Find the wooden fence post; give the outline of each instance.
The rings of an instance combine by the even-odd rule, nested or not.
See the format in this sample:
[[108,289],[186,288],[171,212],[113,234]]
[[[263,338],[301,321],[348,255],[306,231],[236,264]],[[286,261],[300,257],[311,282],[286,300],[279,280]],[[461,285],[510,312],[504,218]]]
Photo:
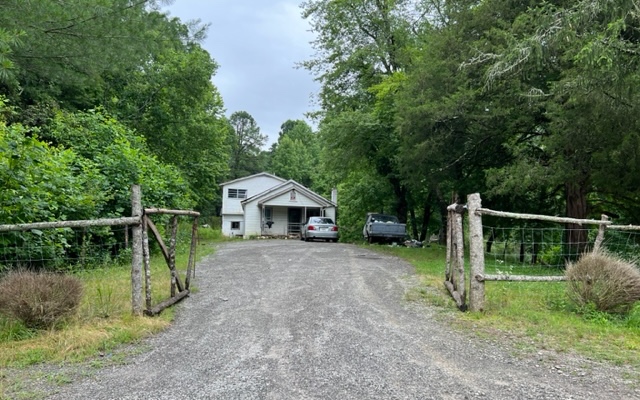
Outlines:
[[448,209],[447,227],[446,256],[446,268],[445,275],[446,281],[451,281],[452,271],[452,259],[451,255],[452,251],[453,231],[453,221],[452,223],[453,216],[453,212]]
[[454,218],[453,233],[455,240],[453,244],[455,252],[455,260],[454,267],[451,271],[455,290],[459,293],[460,299],[460,304],[457,306],[462,310],[464,310],[466,306],[466,289],[464,263],[464,240],[463,217],[463,209],[462,212],[454,212]]
[[[598,228],[598,233],[595,240],[594,245],[593,252],[598,252],[603,244],[604,240],[605,231],[607,227],[605,224],[601,224]],[[609,221],[609,217],[606,215],[602,214],[601,216],[601,220],[604,221]]]
[[[142,223],[132,226],[132,267],[131,271],[132,297],[132,314],[138,316],[142,316],[142,279],[141,275],[143,259],[142,248]],[[131,192],[132,217],[142,218],[143,210],[141,200],[141,191],[139,185],[132,185]]]
[[177,273],[175,263],[175,258],[178,227],[178,220],[177,215],[174,215],[171,220],[171,233],[169,249],[169,266],[171,278],[170,289],[171,297],[176,297],[176,289]]
[[198,217],[195,217],[193,221],[192,228],[191,243],[188,263],[186,276],[185,281],[185,289],[189,291],[190,283],[192,272],[195,277],[195,268],[196,250],[198,238]]
[[464,252],[463,217],[465,210],[463,206],[458,204],[453,204],[447,207],[448,213],[447,230],[448,228],[447,246],[446,275],[445,286],[449,291],[456,303],[459,309],[463,311],[466,310],[466,295],[464,263]]
[[142,219],[142,245],[144,262],[145,280],[145,294],[146,310],[148,314],[152,309],[152,290],[151,275],[149,242],[148,233],[148,217],[145,215]]
[[470,279],[469,302],[469,309],[472,311],[480,311],[484,310],[485,291],[483,275],[484,275],[484,246],[482,220],[482,216],[478,211],[481,207],[481,199],[479,193],[474,193],[467,196],[467,203],[469,219],[469,236],[470,258]]

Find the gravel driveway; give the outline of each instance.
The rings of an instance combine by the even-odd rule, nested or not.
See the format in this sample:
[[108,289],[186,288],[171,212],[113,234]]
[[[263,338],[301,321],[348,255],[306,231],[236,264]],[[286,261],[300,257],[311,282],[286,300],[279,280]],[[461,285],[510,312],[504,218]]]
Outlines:
[[307,243],[295,240],[266,240],[262,241],[236,241],[220,245],[216,253],[198,264],[196,280],[199,290],[182,303],[173,327],[146,342],[150,350],[131,358],[127,364],[107,368],[59,389],[50,399],[552,399],[623,399],[640,398],[640,392],[623,381],[622,371],[567,356],[556,356],[551,363],[546,355],[520,359],[511,355],[507,347],[452,330],[434,318],[435,311],[423,303],[407,301],[405,294],[417,285],[411,266],[400,260],[350,245],[319,242]]

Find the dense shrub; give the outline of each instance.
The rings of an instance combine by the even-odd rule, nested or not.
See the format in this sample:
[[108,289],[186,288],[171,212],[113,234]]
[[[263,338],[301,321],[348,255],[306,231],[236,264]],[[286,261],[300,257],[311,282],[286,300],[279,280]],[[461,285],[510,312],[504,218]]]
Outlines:
[[81,281],[74,277],[67,275],[47,273],[39,273],[27,271],[15,271],[7,274],[0,282],[0,313],[6,316],[21,321],[26,327],[38,329],[50,328],[72,315],[77,309],[81,301],[83,293],[83,286]]
[[580,307],[591,305],[598,311],[609,312],[626,312],[630,310],[636,301],[640,300],[640,272],[635,265],[601,251],[583,255],[576,263],[568,263],[566,273],[568,295],[573,302]]
[[[0,221],[4,224],[13,224],[65,220],[79,220],[126,216],[131,214],[130,186],[138,182],[142,187],[144,206],[169,208],[190,208],[194,205],[188,184],[177,168],[161,162],[148,150],[143,137],[100,111],[74,112],[55,112],[48,122],[37,128],[7,123],[6,117],[15,111],[0,94],[0,198]],[[104,256],[117,256],[118,249],[114,244],[124,241],[111,228],[79,232],[69,229],[32,230],[28,232],[11,232],[0,235],[0,258],[4,260],[0,270],[15,268],[16,264],[57,271],[62,267],[75,267],[68,259],[77,259],[80,254],[92,257],[96,254],[84,254],[90,249],[99,247]]]

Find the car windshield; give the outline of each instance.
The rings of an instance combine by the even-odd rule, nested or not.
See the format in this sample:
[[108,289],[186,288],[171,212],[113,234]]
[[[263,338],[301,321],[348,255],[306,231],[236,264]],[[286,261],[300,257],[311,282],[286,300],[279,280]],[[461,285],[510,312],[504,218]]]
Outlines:
[[316,217],[317,218],[311,218],[310,221],[311,224],[333,224],[333,222],[331,218]]

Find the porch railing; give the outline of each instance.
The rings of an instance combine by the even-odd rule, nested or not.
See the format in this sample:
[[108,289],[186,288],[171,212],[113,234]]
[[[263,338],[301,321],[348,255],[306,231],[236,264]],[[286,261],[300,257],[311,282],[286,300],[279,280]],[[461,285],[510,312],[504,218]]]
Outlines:
[[299,235],[301,232],[301,228],[302,224],[300,223],[289,223],[288,226],[287,234],[290,235]]

